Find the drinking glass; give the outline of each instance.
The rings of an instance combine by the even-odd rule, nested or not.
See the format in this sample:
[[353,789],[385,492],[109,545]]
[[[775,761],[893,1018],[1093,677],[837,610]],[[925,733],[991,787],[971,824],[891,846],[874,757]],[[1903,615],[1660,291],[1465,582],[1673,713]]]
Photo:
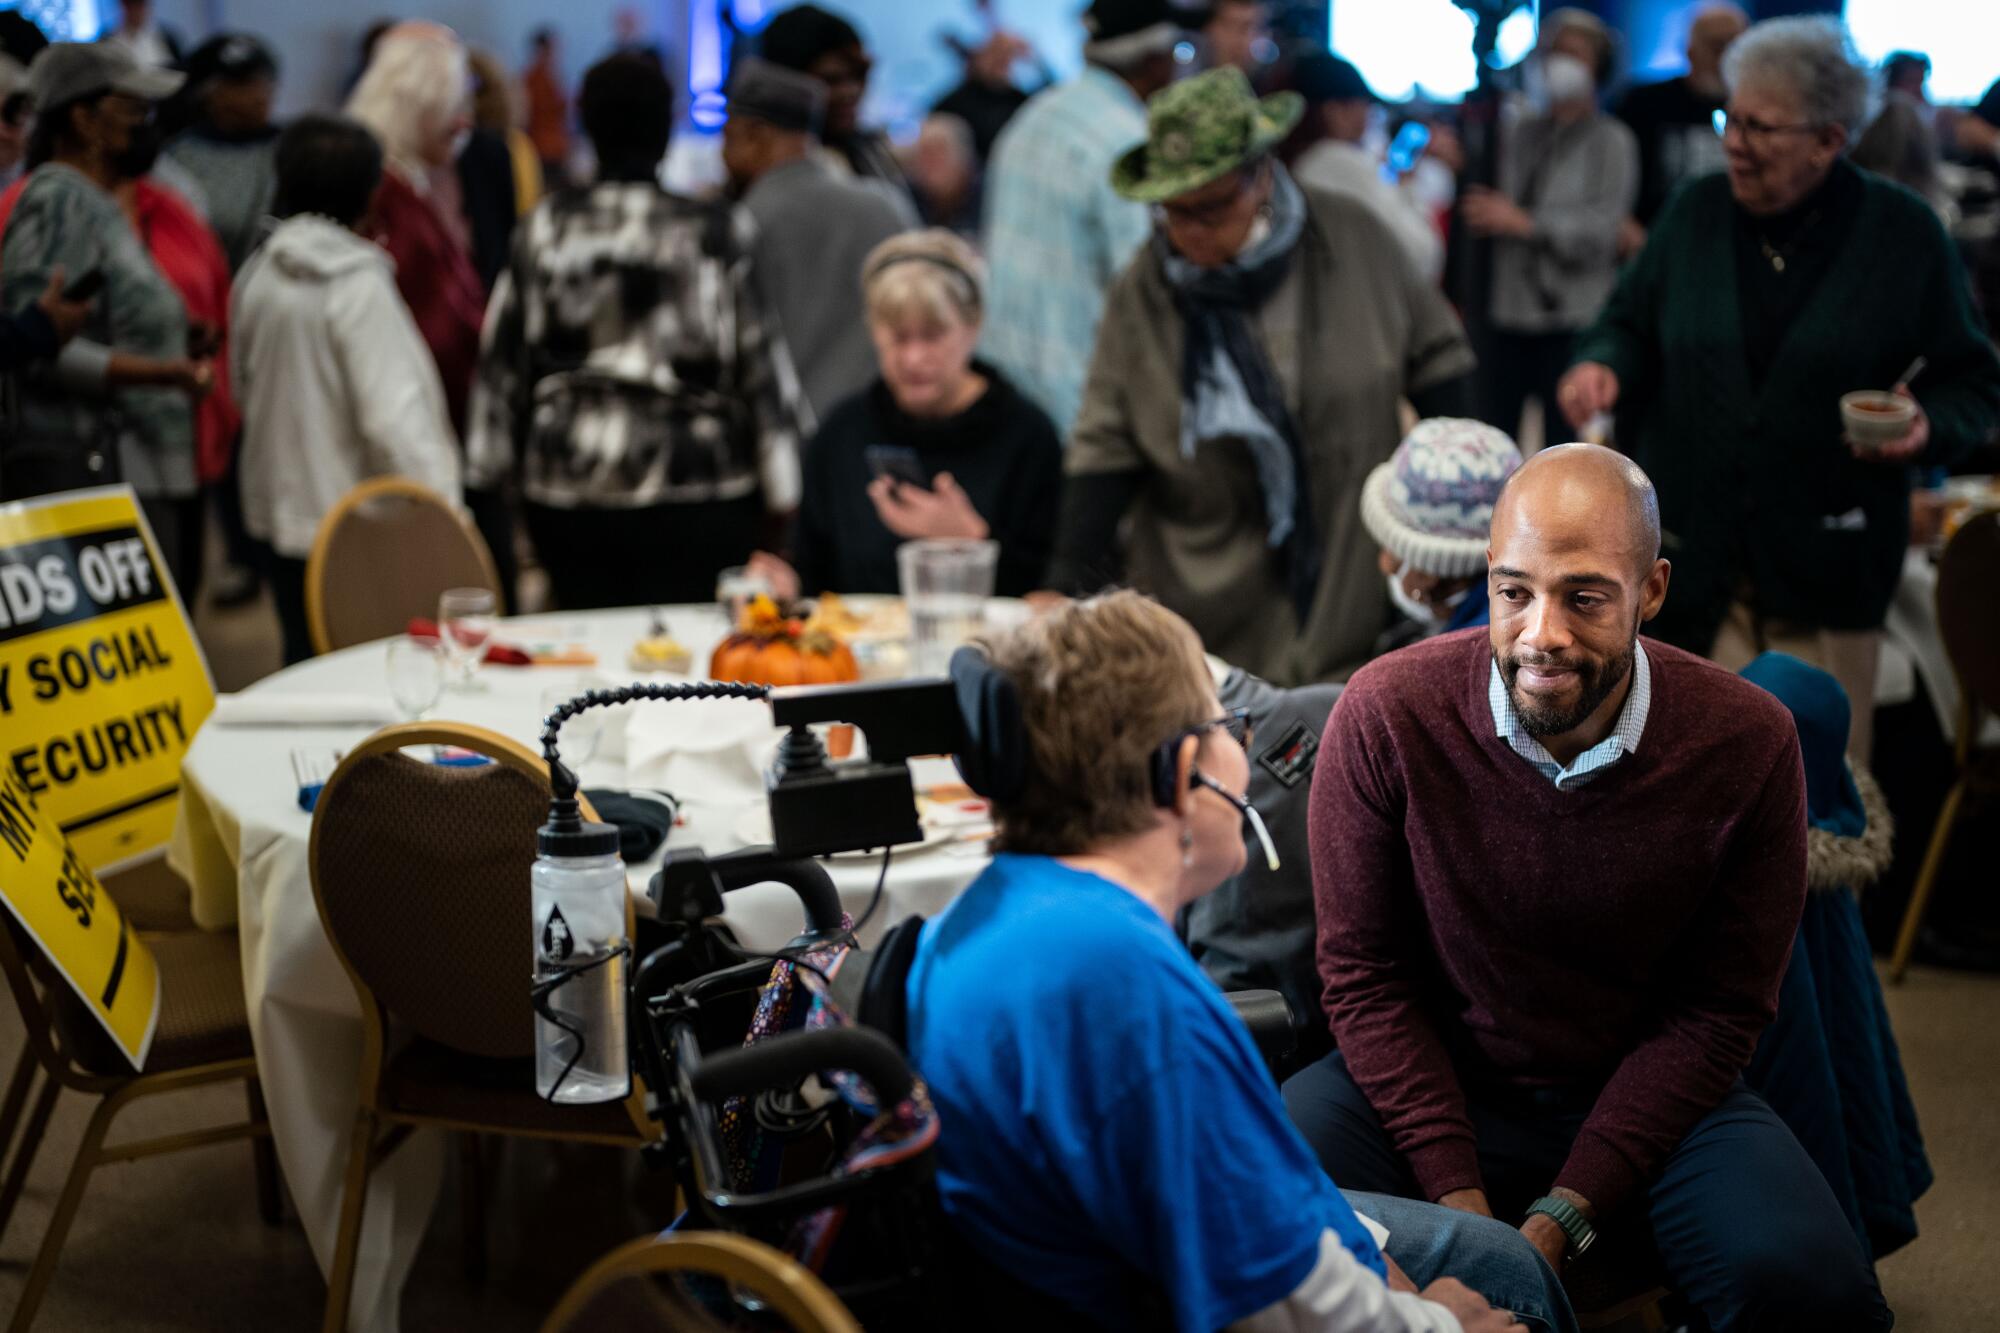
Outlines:
[[472,688],[475,668],[493,632],[497,611],[497,599],[491,590],[480,588],[458,588],[445,591],[440,598],[438,617],[439,632],[451,667],[452,684],[461,688]]
[[985,602],[993,595],[999,545],[992,540],[917,540],[900,545],[897,553],[900,583],[910,620],[910,668],[919,677],[946,675],[951,654],[982,629]]
[[775,590],[763,575],[752,572],[748,566],[733,566],[722,569],[717,577],[716,600],[732,630],[739,622],[743,607],[756,595],[775,597]]
[[407,720],[422,719],[437,702],[443,690],[445,670],[441,643],[437,638],[426,636],[404,636],[390,640],[387,652],[387,679],[392,700]]

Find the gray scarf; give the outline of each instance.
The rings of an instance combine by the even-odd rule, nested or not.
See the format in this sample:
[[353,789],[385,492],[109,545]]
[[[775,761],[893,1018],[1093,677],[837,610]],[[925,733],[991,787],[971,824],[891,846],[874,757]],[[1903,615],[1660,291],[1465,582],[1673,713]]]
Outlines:
[[1253,322],[1256,312],[1282,282],[1303,233],[1307,210],[1302,192],[1283,167],[1273,162],[1268,232],[1224,266],[1199,268],[1174,252],[1162,233],[1153,242],[1185,329],[1180,449],[1190,459],[1202,440],[1240,440],[1250,450],[1264,496],[1269,546],[1285,552],[1288,584],[1296,612],[1303,621],[1316,588],[1323,555],[1310,506],[1304,455],[1279,380]]

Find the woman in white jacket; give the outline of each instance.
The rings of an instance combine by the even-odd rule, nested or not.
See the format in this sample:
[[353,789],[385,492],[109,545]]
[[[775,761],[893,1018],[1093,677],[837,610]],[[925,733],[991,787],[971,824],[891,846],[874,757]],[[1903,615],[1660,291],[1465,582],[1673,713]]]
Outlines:
[[279,612],[287,664],[312,655],[304,610],[305,562],[321,519],[343,494],[367,477],[399,473],[427,485],[455,504],[461,501],[461,463],[436,365],[396,287],[393,262],[382,248],[358,234],[381,176],[383,151],[367,129],[346,117],[307,114],[288,127],[277,147],[277,227],[241,269],[233,303],[233,372],[244,419],[241,476],[245,524],[261,551]]

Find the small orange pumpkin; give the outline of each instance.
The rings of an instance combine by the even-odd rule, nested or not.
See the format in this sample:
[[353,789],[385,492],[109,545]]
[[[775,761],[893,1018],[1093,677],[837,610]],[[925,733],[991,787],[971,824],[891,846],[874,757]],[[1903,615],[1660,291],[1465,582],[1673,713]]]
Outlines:
[[769,597],[758,595],[745,607],[737,630],[719,644],[712,655],[709,673],[712,679],[782,687],[803,684],[838,683],[860,679],[858,666],[849,647],[836,636],[820,628],[807,628],[798,621],[786,619]]

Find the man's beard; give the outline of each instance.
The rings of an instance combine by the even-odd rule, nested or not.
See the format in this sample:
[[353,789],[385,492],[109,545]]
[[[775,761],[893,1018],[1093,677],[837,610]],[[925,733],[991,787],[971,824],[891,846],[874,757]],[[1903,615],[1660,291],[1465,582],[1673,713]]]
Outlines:
[[[1540,737],[1565,734],[1584,723],[1618,687],[1633,669],[1636,638],[1627,643],[1622,653],[1609,659],[1546,657],[1538,654],[1496,655],[1500,673],[1524,730],[1531,736]],[[1575,703],[1567,706],[1542,702],[1516,689],[1516,676],[1523,666],[1539,669],[1574,670],[1581,690]]]

